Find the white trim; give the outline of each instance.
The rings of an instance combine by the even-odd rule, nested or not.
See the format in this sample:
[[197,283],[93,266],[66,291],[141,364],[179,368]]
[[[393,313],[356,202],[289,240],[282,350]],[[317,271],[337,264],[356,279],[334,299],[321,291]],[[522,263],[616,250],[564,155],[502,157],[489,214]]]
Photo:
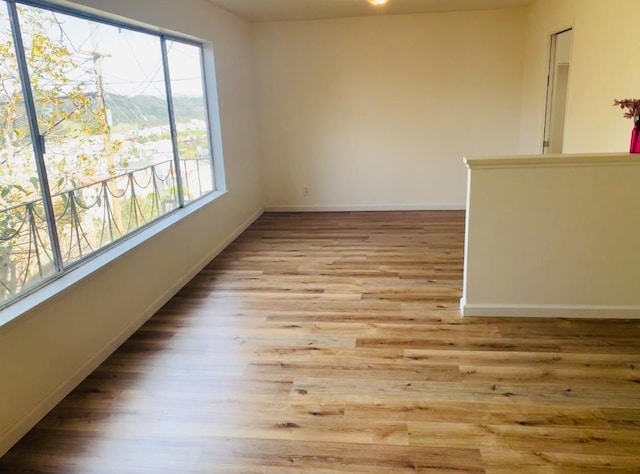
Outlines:
[[265,212],[337,212],[380,211],[420,211],[443,210],[466,210],[465,204],[399,204],[397,205],[323,205],[305,206],[301,205],[287,206],[266,206]]
[[600,166],[636,166],[640,164],[640,155],[625,153],[596,153],[592,154],[521,155],[511,156],[487,157],[465,157],[464,161],[468,168],[472,170],[477,169],[491,169],[557,167]]
[[640,306],[626,306],[574,305],[521,305],[515,304],[511,305],[495,304],[468,304],[463,297],[460,304],[463,317],[519,317],[542,318],[565,318],[588,319],[640,319]]
[[471,176],[471,172],[467,171],[467,183],[466,208],[467,212],[465,214],[465,235],[464,244],[463,267],[463,296],[461,301],[465,299],[466,291],[467,293],[468,275],[469,250],[470,242],[469,236],[470,230],[470,219],[471,215],[470,211],[472,187]]
[[0,458],[27,433],[47,414],[130,337],[183,287],[263,214],[263,210],[259,210],[250,217],[184,275],[177,280],[175,284],[154,301],[133,321],[119,332],[115,337],[88,360],[70,377],[61,383],[42,399],[23,417],[4,431],[0,437]]

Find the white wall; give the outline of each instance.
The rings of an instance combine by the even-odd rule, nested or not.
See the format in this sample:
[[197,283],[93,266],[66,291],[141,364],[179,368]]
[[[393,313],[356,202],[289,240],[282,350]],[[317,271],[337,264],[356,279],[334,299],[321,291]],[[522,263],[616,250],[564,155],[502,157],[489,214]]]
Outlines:
[[252,34],[250,24],[202,0],[136,0],[81,0],[84,5],[207,40],[214,44],[228,193],[105,267],[66,292],[50,300],[0,329],[0,456],[45,414],[77,383],[100,363],[104,357],[129,335],[195,271],[231,237],[259,214],[263,206],[261,178],[258,161]]
[[632,121],[623,118],[621,110],[611,106],[615,98],[640,98],[638,79],[640,75],[640,54],[636,30],[625,23],[640,15],[640,3],[636,0],[538,0],[528,9],[526,35],[525,62],[520,153],[540,153],[542,145],[549,47],[549,36],[569,26],[574,26],[573,44],[565,132],[564,153],[621,152],[628,151]]
[[[268,208],[415,208],[464,207],[466,171],[460,158],[469,154],[508,154],[518,152],[525,9],[405,15],[297,22],[256,24],[255,30],[260,116],[259,125],[267,204]],[[309,187],[309,196],[302,196],[305,185]]]
[[468,203],[463,314],[481,316],[630,317],[640,318],[640,255],[637,238],[640,233],[640,220],[634,218],[640,198],[640,156],[626,154],[596,155],[559,155],[506,157],[490,159],[469,159],[470,194]]

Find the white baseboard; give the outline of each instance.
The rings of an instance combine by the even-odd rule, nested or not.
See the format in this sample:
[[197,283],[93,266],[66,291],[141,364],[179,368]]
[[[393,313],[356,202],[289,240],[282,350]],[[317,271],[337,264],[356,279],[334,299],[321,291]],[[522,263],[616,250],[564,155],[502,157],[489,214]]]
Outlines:
[[407,204],[385,205],[317,205],[307,206],[303,205],[285,206],[266,206],[265,212],[348,212],[371,211],[419,211],[442,210],[465,210],[466,206],[464,203],[460,204]]
[[620,306],[572,305],[512,305],[468,304],[462,298],[461,303],[461,312],[464,317],[502,317],[557,318],[594,319],[640,319],[640,306]]
[[195,265],[170,288],[154,301],[137,317],[77,370],[74,374],[51,391],[23,417],[7,429],[0,437],[0,458],[26,434],[47,414],[130,337],[210,262],[218,255],[265,212],[261,209],[246,220],[221,243]]

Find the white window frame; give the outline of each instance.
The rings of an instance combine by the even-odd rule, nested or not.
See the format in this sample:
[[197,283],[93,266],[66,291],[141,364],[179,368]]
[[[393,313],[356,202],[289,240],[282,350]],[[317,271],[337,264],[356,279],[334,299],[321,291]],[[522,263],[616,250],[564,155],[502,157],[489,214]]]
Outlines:
[[[168,106],[179,199],[178,207],[88,255],[70,264],[63,265],[59,255],[55,257],[57,269],[55,273],[0,304],[0,330],[20,316],[58,294],[66,291],[99,269],[124,256],[131,250],[227,193],[220,121],[213,50],[211,43],[194,37],[175,33],[107,14],[101,15],[78,8],[40,0],[2,0],[13,13],[12,30],[19,27],[16,14],[17,5],[26,5],[155,36],[160,38]],[[177,136],[170,82],[169,65],[166,44],[168,40],[195,46],[201,49],[201,66],[211,166],[213,177],[213,190],[189,202],[184,203],[177,147]],[[41,184],[44,166],[42,145],[37,139],[34,144],[36,160],[40,161],[38,168]],[[28,119],[37,123],[32,97],[25,97]],[[24,57],[24,46],[19,31],[16,38],[17,55]],[[45,204],[51,199],[49,187],[41,186]],[[19,59],[21,79],[25,78],[26,61]],[[51,214],[46,221],[55,234],[55,220]],[[51,239],[57,241],[57,236]]]

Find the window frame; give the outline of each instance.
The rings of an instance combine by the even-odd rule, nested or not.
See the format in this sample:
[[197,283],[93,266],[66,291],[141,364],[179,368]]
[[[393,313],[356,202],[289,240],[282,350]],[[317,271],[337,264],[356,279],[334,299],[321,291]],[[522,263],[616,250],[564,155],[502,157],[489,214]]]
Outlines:
[[[45,0],[2,0],[7,6],[27,114],[43,201],[46,210],[48,230],[53,252],[54,272],[0,303],[0,329],[25,312],[39,305],[57,294],[66,290],[88,276],[227,193],[222,152],[222,143],[213,51],[211,43],[188,35],[169,32],[163,28],[144,25],[136,21],[107,13],[90,11],[80,5],[68,6]],[[57,226],[44,158],[44,146],[40,139],[38,128],[38,122],[17,10],[18,5],[29,6],[154,36],[160,41],[170,128],[178,201],[178,206],[73,262],[67,264],[63,262],[57,231]],[[195,47],[199,49],[207,139],[212,189],[185,203],[178,148],[178,134],[176,124],[167,45],[167,40]]]

